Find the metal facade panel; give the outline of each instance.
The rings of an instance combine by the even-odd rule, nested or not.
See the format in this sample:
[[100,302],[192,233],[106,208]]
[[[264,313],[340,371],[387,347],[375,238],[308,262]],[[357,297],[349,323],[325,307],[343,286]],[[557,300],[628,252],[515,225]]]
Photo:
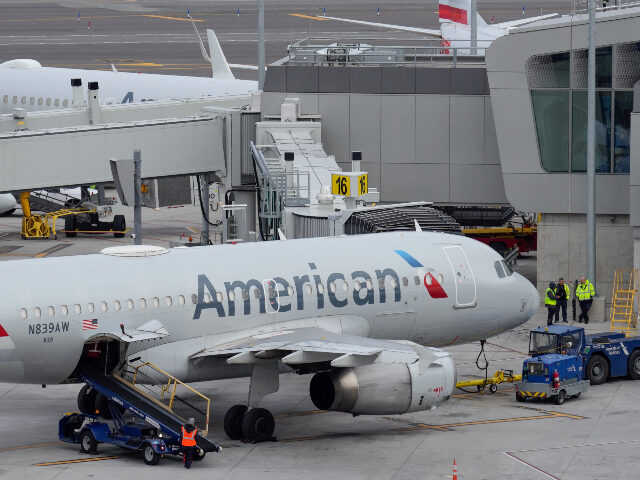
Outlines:
[[415,72],[416,93],[421,94],[438,94],[447,95],[451,93],[451,73],[452,69],[446,68],[417,68]]
[[505,194],[502,173],[499,165],[467,165],[451,164],[450,169],[450,201],[455,204],[461,203],[474,204],[509,204]]
[[381,110],[380,112],[381,98],[379,95],[349,95],[350,110],[349,123],[350,145],[350,150],[357,150],[362,151],[363,161],[368,162],[380,163],[381,156],[380,147],[380,124]]
[[381,134],[380,138],[381,158],[382,163],[416,163],[415,141],[416,133],[416,121],[415,96],[393,95],[382,95],[381,100]]
[[286,91],[291,92],[314,93],[318,91],[318,85],[319,67],[309,66],[296,66],[294,67],[286,67]]
[[389,67],[381,67],[381,90],[383,94],[415,94],[415,68],[393,67],[387,66]]
[[319,80],[318,91],[322,93],[345,93],[349,92],[349,75],[350,69],[346,68],[328,67],[319,67]]
[[487,75],[486,69],[482,68],[455,68],[451,70],[451,92],[455,95],[488,95],[489,93]]
[[286,71],[287,67],[283,66],[269,66],[265,73],[264,92],[282,92],[286,91]]
[[349,68],[350,92],[354,93],[375,94],[381,93],[381,69],[374,67],[352,67],[354,68]]
[[350,161],[349,132],[349,94],[318,94],[319,106],[319,113],[322,117],[322,141],[327,153],[335,155],[338,162],[346,162]]
[[[289,92],[286,94],[286,98],[300,98],[300,113],[303,115],[317,115],[319,111],[318,102],[318,93],[309,93]],[[279,109],[278,114],[281,113]]]
[[484,97],[484,164],[495,164],[500,165],[500,159],[494,120],[491,99],[490,97]]
[[[371,162],[361,161],[361,170],[368,172],[368,187],[371,188],[371,187],[381,189],[381,164],[378,162]],[[343,168],[347,171],[351,171],[351,164],[347,163]],[[381,194],[381,198],[383,201],[387,201],[383,194]]]
[[452,164],[477,164],[484,163],[484,121],[485,117],[484,108],[485,97],[477,96],[451,96],[450,103],[450,127],[451,131],[450,142],[450,160]]
[[382,176],[381,199],[386,202],[428,201],[437,202],[450,202],[449,185],[449,164],[382,164]]
[[636,185],[631,185],[629,194],[631,207],[630,212],[630,223],[635,227],[640,226],[640,186]]
[[[596,175],[596,213],[610,215],[624,215],[629,214],[629,177],[626,175]],[[586,185],[586,174],[567,174],[570,178],[570,208],[571,213],[579,213],[586,214],[586,200],[587,196]],[[556,192],[557,196],[561,192]],[[550,177],[553,175],[546,175]]]
[[569,205],[570,178],[568,174],[556,174],[552,175],[544,173],[523,175],[519,173],[512,174],[503,172],[504,184],[507,198],[514,207],[525,211],[569,213]]
[[263,92],[261,95],[261,112],[263,116],[268,115],[280,115],[281,109],[281,105],[287,95],[283,92]]
[[415,125],[416,133],[416,145],[415,149],[416,153],[416,163],[449,163],[450,151],[450,134],[451,132],[449,123],[450,113],[450,97],[445,95],[416,95],[416,121]]

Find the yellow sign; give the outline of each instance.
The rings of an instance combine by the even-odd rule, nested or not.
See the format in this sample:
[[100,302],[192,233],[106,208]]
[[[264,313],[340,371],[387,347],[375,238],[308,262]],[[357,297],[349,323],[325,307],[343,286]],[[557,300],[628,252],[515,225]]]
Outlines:
[[358,197],[368,193],[368,176],[366,173],[352,172],[346,172],[342,174],[332,174],[332,194],[340,196],[353,197]]

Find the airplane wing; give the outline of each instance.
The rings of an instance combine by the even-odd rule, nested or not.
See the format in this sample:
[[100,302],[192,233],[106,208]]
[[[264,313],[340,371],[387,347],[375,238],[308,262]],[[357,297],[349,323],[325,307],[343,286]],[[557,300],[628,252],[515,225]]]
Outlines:
[[513,28],[519,26],[525,25],[537,21],[558,16],[559,15],[555,13],[551,13],[553,14],[548,14],[535,17],[531,17],[523,19],[506,22],[499,23],[494,25],[502,28]]
[[325,16],[319,16],[319,18],[327,19],[363,25],[389,29],[394,30],[404,31],[414,33],[419,33],[440,38],[442,37],[441,31],[439,30],[405,26],[379,23],[357,20],[333,17]]
[[313,327],[305,327],[260,334],[240,339],[200,351],[190,357],[192,359],[207,357],[227,357],[227,364],[253,364],[265,360],[279,359],[284,363],[291,366],[329,361],[332,367],[352,367],[378,363],[413,363],[426,356],[434,361],[439,350],[423,347],[411,342],[382,340],[333,332]]

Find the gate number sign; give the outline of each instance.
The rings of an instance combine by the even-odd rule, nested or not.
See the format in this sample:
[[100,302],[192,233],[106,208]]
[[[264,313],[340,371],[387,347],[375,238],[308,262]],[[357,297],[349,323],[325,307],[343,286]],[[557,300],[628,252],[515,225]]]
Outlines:
[[368,193],[368,176],[366,173],[358,172],[345,172],[341,174],[332,174],[332,194],[339,196],[354,197],[358,197]]

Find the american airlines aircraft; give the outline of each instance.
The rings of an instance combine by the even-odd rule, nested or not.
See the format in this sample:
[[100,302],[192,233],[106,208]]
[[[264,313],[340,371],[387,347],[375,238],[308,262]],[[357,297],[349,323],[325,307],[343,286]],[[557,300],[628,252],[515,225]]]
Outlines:
[[13,213],[18,206],[15,197],[11,194],[0,194],[0,215],[9,214]]
[[[471,37],[471,0],[439,0],[439,21],[441,25],[439,30],[371,22],[349,19],[324,16],[322,17],[334,20],[415,33],[419,33],[441,39],[442,46],[446,47],[463,48],[459,53],[468,54]],[[510,29],[540,20],[557,16],[557,14],[550,14],[495,24],[487,24],[480,14],[476,13],[477,23],[478,55],[484,55],[484,51],[495,39],[508,34]]]
[[[203,247],[169,249],[147,246],[109,247],[94,255],[8,261],[2,263],[1,278],[30,278],[30,285],[4,280],[0,305],[0,381],[51,385],[74,381],[77,369],[96,360],[89,352],[102,351],[98,367],[105,373],[116,373],[128,361],[150,362],[184,381],[192,382],[251,376],[248,402],[234,406],[226,413],[224,427],[229,438],[270,439],[275,425],[270,411],[257,407],[263,397],[278,390],[280,372],[312,374],[309,392],[312,402],[321,409],[359,414],[394,414],[430,410],[450,397],[456,383],[456,370],[450,355],[439,347],[488,338],[526,322],[538,308],[539,295],[532,284],[510,268],[494,250],[477,241],[458,235],[418,231]],[[77,271],[97,272],[90,282]]]
[[72,90],[70,86],[70,79],[80,78],[85,86],[90,82],[99,82],[100,103],[119,103],[142,102],[163,99],[208,96],[230,96],[247,94],[258,89],[257,81],[239,80],[234,77],[213,30],[207,30],[210,56],[206,52],[200,41],[203,56],[212,64],[212,77],[200,77],[119,72],[113,66],[111,71],[88,70],[44,67],[34,59],[13,59],[0,64],[0,113],[11,113],[13,108],[22,108],[31,111],[66,108],[72,105]]

